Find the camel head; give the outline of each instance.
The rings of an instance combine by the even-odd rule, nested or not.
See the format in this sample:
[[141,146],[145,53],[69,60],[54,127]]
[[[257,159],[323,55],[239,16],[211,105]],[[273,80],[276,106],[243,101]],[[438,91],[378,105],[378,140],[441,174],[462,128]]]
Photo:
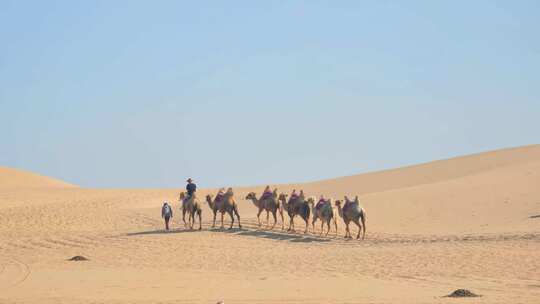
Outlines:
[[343,210],[341,204],[342,206],[342,201],[340,200],[336,200],[335,203],[335,205],[338,209],[338,215],[343,218]]
[[312,206],[314,205],[315,199],[314,197],[310,197],[307,199],[307,203],[311,205]]
[[280,193],[278,199],[280,201],[286,202],[287,200],[288,194]]
[[213,196],[211,194],[207,194],[209,195],[206,195],[206,200],[208,203],[212,203],[213,201]]
[[179,198],[181,199],[179,200],[183,200],[186,196],[185,192],[180,192]]
[[250,192],[250,194],[249,192],[245,198],[247,200],[256,200],[256,194],[254,192]]

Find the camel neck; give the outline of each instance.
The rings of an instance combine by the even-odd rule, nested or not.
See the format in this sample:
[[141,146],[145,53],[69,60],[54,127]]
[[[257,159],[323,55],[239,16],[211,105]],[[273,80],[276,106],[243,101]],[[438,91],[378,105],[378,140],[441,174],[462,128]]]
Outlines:
[[261,202],[257,197],[256,195],[253,195],[250,200],[251,200],[254,205],[258,207]]

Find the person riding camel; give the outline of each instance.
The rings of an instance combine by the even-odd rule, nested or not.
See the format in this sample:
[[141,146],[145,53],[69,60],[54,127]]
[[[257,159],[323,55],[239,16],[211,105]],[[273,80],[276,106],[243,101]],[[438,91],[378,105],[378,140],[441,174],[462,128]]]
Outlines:
[[263,192],[262,199],[265,199],[271,197],[273,194],[272,190],[271,190],[269,185],[267,185]]
[[185,199],[186,201],[190,199],[195,193],[197,188],[196,185],[191,178],[188,178],[187,181],[188,184],[186,186],[187,195]]

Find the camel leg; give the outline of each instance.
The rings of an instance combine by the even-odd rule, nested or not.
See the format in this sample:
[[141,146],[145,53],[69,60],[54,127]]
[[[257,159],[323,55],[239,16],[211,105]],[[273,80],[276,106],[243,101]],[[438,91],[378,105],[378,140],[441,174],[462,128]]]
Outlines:
[[240,221],[240,218],[236,205],[233,210],[237,218],[239,229],[243,229],[242,228]]
[[350,231],[349,230],[349,223],[347,220],[345,223],[346,227],[345,232],[345,238],[349,238]]
[[198,211],[199,223],[199,230],[202,230],[202,210],[200,210]]
[[187,224],[185,220],[186,209],[182,209],[182,218],[185,228],[187,228]]
[[266,225],[266,229],[268,229],[269,225],[269,212],[270,211],[266,210],[267,218]]
[[307,218],[304,219],[305,223],[305,229],[304,234],[307,234],[308,233],[309,225],[309,219]]
[[288,231],[293,232],[295,232],[294,227],[294,215],[292,215],[291,217],[290,215],[290,220],[289,227]]
[[358,220],[354,220],[353,222],[358,226],[358,231],[357,238],[355,239],[359,239],[360,237],[360,235],[362,231],[362,227],[359,222]]
[[224,212],[221,212],[221,229],[224,229]]
[[284,221],[283,210],[280,209],[279,211],[281,219],[282,225],[282,230],[284,230]]
[[331,228],[330,227],[330,222],[331,220],[330,217],[327,221],[327,227],[328,229],[325,236],[328,236],[329,233]]
[[320,235],[321,237],[324,231],[324,222],[321,218],[321,230]]
[[262,209],[259,209],[258,214],[257,212],[258,224],[259,228],[261,227],[260,214],[262,213]]
[[365,239],[366,227],[366,221],[365,212],[362,211],[361,217],[360,218],[363,230],[363,234],[362,237],[363,241]]
[[270,230],[273,230],[277,222],[276,210],[273,210],[272,214],[274,219],[274,221],[273,225]]
[[336,230],[335,235],[336,238],[338,236],[338,232],[337,221],[335,217],[333,217],[333,219],[335,227],[335,232]]
[[228,228],[229,230],[233,228],[234,223],[234,219],[233,212],[231,209],[228,213],[231,219],[231,224],[229,228]]

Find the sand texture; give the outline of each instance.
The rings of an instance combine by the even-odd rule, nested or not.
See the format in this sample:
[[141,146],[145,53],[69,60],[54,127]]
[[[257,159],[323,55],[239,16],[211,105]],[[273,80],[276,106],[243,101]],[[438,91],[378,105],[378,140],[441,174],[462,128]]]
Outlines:
[[[0,303],[215,303],[219,300],[229,303],[540,303],[540,144],[461,157],[402,168],[304,184],[278,185],[280,192],[303,188],[307,195],[324,195],[335,198],[358,195],[367,215],[366,240],[345,240],[343,220],[338,219],[338,237],[333,230],[328,237],[319,236],[320,226],[303,235],[303,221],[296,219],[297,234],[281,230],[281,219],[272,231],[257,226],[256,207],[244,198],[249,191],[261,192],[264,187],[235,188],[243,229],[210,229],[212,216],[207,204],[203,202],[203,230],[196,232],[183,227],[177,196],[181,189],[121,189],[117,190],[85,189],[47,177],[8,168],[0,168]],[[172,200],[175,212],[171,231],[165,232],[160,213],[162,200]],[[445,297],[461,287],[482,296],[469,299]],[[215,191],[202,189],[199,196]],[[88,260],[69,259],[80,255]],[[260,216],[266,225],[266,213]],[[357,227],[351,226],[355,236]]]

